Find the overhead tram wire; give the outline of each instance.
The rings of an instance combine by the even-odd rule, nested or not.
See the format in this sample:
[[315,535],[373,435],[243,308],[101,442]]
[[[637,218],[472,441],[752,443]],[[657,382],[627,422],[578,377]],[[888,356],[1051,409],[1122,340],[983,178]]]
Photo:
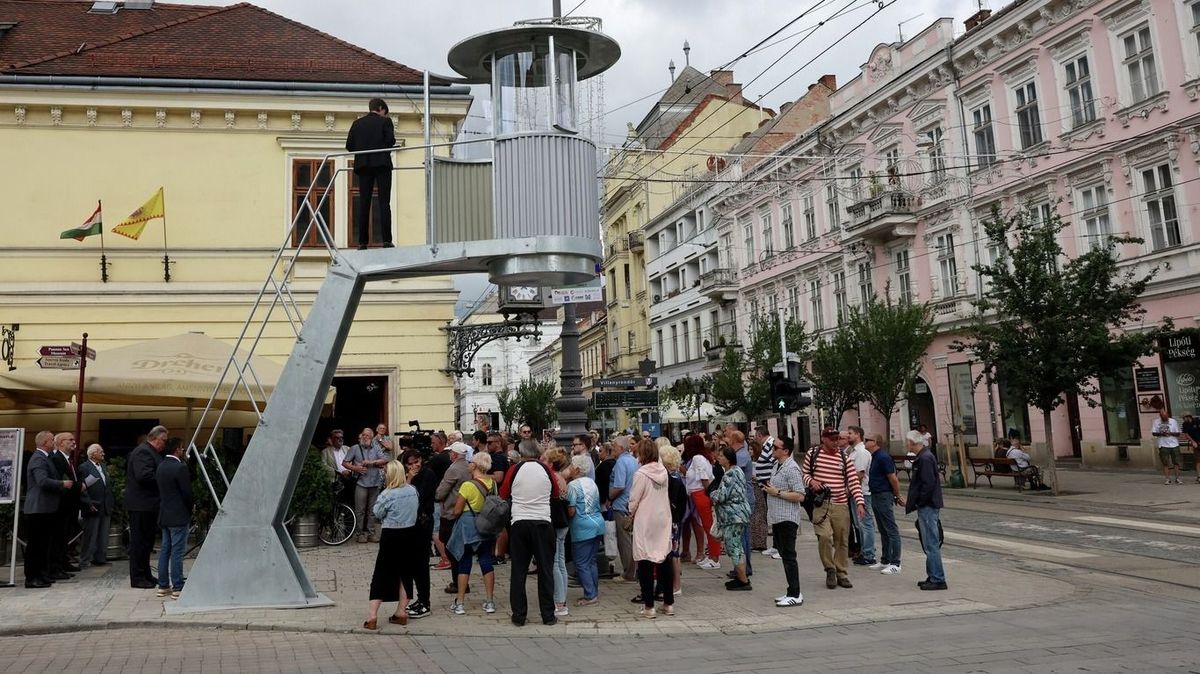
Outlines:
[[[839,44],[887,8],[894,4],[897,0],[886,2],[879,0],[878,7],[872,14],[856,25],[812,58],[807,61],[777,84],[766,92],[759,96],[755,101],[760,101],[793,78],[834,47]],[[702,142],[734,120],[737,116],[731,116],[705,136],[698,139],[687,149],[692,150],[699,146]],[[708,119],[728,103],[728,99],[723,99],[721,104],[707,115],[704,119],[697,122],[699,124]],[[631,178],[627,177],[622,179],[611,189],[618,189]],[[672,159],[656,169],[661,170],[676,160]],[[765,69],[755,80],[767,71]],[[847,5],[853,4],[856,0],[852,0]]]
[[[817,9],[831,0],[818,0],[815,4],[784,24],[733,59],[718,67],[713,70],[724,70],[745,58],[754,50],[762,46]],[[646,123],[648,127],[659,121],[666,111],[684,101],[691,92],[688,90],[669,104],[661,107]],[[615,159],[615,154],[598,171],[599,178],[603,176]],[[639,101],[654,95],[650,94]]]

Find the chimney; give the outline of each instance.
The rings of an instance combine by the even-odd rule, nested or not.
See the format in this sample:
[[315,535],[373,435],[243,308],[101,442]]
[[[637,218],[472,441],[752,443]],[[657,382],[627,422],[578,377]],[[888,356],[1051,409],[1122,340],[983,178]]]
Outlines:
[[710,73],[710,77],[719,84],[727,85],[733,82],[733,70],[712,70]]
[[970,32],[976,28],[988,19],[993,12],[989,9],[980,9],[979,11],[969,17],[964,22],[967,33]]
[[817,81],[831,91],[835,91],[837,88],[837,82],[836,75],[832,74],[827,74],[820,77]]

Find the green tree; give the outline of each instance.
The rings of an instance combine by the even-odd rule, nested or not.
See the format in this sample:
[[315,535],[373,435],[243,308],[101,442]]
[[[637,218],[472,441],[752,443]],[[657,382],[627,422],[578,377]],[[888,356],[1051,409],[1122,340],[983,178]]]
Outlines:
[[[782,360],[778,318],[774,314],[764,313],[751,317],[749,335],[744,349],[740,352],[732,348],[726,349],[721,368],[713,378],[712,397],[715,406],[723,415],[741,411],[750,420],[761,418],[771,412],[769,374],[777,363]],[[809,336],[804,332],[804,323],[789,317],[784,327],[788,351],[797,354],[803,361],[807,357]]]
[[1142,273],[1132,266],[1121,269],[1118,245],[1142,243],[1141,239],[1120,236],[1109,237],[1081,255],[1065,261],[1059,237],[1066,226],[1054,215],[1049,223],[1023,212],[1004,218],[996,207],[984,225],[986,236],[1000,253],[994,263],[973,266],[986,283],[987,293],[974,302],[976,313],[964,340],[955,341],[954,350],[969,351],[984,366],[979,378],[1002,379],[1027,404],[1042,412],[1048,459],[1048,476],[1051,488],[1057,493],[1051,413],[1072,394],[1085,399],[1091,406],[1097,405],[1099,378],[1135,364],[1140,357],[1151,354],[1157,340],[1174,327],[1168,317],[1161,326],[1145,326],[1145,311],[1138,301],[1159,270]]
[[519,383],[515,396],[517,408],[517,418],[520,424],[528,424],[536,435],[543,430],[553,428],[557,420],[558,412],[556,404],[557,398],[557,387],[553,381],[538,381],[528,378]]
[[701,422],[701,406],[712,387],[712,376],[705,376],[695,380],[690,376],[685,376],[672,383],[665,391],[663,403],[674,402],[690,424],[693,413],[697,424]]
[[839,330],[830,339],[820,341],[812,352],[808,365],[808,376],[813,386],[812,393],[814,405],[827,414],[830,421],[835,427],[839,427],[844,413],[854,408],[865,399],[861,386],[860,365],[866,356],[857,349],[853,335],[849,331]]
[[506,385],[500,391],[497,396],[497,403],[500,415],[503,420],[505,430],[510,431],[519,414],[519,406],[516,392]]
[[892,417],[902,396],[912,389],[920,368],[921,360],[936,334],[932,320],[932,313],[926,305],[896,302],[887,294],[884,299],[872,298],[866,305],[852,309],[838,332],[847,336],[849,353],[859,353],[856,371],[862,399],[871,403],[887,420],[890,430]]
[[746,392],[744,382],[743,355],[736,347],[726,347],[722,355],[720,368],[712,375],[711,400],[716,410],[723,415],[729,415],[746,409]]

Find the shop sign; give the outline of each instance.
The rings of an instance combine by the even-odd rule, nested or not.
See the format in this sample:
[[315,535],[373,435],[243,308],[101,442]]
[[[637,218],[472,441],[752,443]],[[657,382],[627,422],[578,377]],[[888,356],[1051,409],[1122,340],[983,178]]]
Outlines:
[[1159,341],[1160,356],[1163,362],[1174,362],[1196,360],[1198,357],[1197,353],[1200,346],[1200,335],[1196,332],[1175,332],[1161,337]]

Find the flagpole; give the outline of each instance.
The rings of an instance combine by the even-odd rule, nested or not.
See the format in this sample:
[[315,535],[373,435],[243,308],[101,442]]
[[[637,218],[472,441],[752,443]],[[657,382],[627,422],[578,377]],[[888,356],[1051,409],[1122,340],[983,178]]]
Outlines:
[[[109,279],[108,276],[108,262],[106,257],[106,253],[104,237],[104,228],[102,223],[100,228],[101,244],[102,252],[100,266],[101,268],[102,282],[107,283]],[[98,210],[100,210],[102,220],[102,201],[98,199]]]
[[162,205],[163,232],[164,244],[164,254],[163,258],[164,272],[164,282],[170,282],[171,278],[169,265],[171,264],[169,257],[169,252],[167,242],[167,230],[165,212],[165,188],[159,188],[162,195],[161,201]]

